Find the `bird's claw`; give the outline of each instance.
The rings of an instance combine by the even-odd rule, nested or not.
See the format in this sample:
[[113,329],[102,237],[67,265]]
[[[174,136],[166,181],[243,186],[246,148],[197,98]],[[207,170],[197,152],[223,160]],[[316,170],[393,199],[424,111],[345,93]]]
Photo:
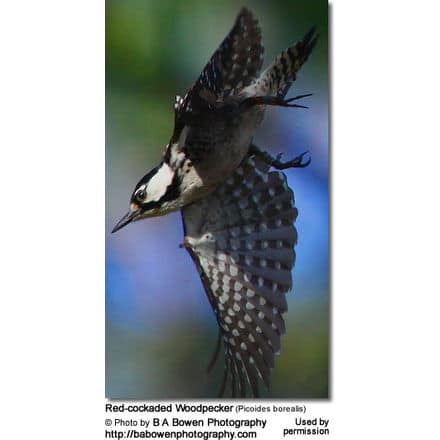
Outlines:
[[305,161],[303,163],[303,157],[310,152],[306,151],[301,154],[297,156],[293,159],[289,161],[285,162],[280,162],[281,154],[280,154],[271,162],[271,166],[275,168],[280,170],[290,168],[303,168],[308,166],[311,162],[311,157],[310,157]]
[[308,107],[306,106],[301,105],[297,104],[291,104],[291,102],[307,97],[312,96],[312,94],[303,94],[305,95],[300,95],[287,99],[281,99],[281,103],[279,104],[280,106],[289,107],[303,108],[308,109]]
[[239,109],[242,111],[248,110],[251,107],[258,105],[268,105],[286,107],[308,108],[309,107],[297,104],[292,104],[292,102],[307,97],[312,96],[312,94],[303,94],[287,99],[280,95],[274,96],[256,96],[250,97],[242,101],[239,105]]
[[311,157],[307,157],[309,158],[304,162],[303,161],[304,156],[310,153],[308,152],[310,151],[305,151],[296,157],[291,161],[293,167],[302,168],[307,167],[311,162]]
[[304,152],[289,161],[283,162],[281,160],[283,153],[279,153],[275,158],[266,152],[261,150],[253,144],[251,144],[249,152],[254,155],[258,156],[260,158],[268,165],[274,168],[279,170],[283,170],[289,168],[303,168],[308,166],[311,162],[311,156],[305,161],[303,161],[304,155],[309,154],[309,150]]

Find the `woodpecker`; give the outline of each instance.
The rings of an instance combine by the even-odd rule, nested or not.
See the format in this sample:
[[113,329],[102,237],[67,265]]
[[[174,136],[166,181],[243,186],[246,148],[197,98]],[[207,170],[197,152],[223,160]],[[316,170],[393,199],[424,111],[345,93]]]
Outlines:
[[231,30],[209,61],[194,84],[183,97],[177,95],[174,106],[174,129],[160,164],[147,173],[137,184],[131,196],[128,213],[114,226],[113,233],[132,222],[181,210],[184,232],[183,244],[196,266],[219,327],[219,339],[208,369],[215,363],[223,341],[225,365],[219,396],[223,396],[230,376],[231,395],[245,397],[249,386],[253,397],[259,397],[259,379],[269,388],[271,371],[274,366],[274,355],[280,352],[280,336],[286,332],[282,314],[287,311],[286,294],[292,287],[292,268],[294,263],[297,234],[294,224],[297,214],[292,190],[288,187],[285,175],[280,170],[292,167],[303,168],[310,164],[311,158],[304,159],[307,152],[283,163],[279,155],[276,159],[253,143],[253,137],[264,116],[265,108],[271,106],[308,108],[295,102],[311,95],[306,93],[286,100],[286,95],[301,67],[305,63],[317,42],[315,27],[308,31],[302,39],[279,54],[269,66],[261,72],[264,51],[259,24],[249,9],[242,8]]

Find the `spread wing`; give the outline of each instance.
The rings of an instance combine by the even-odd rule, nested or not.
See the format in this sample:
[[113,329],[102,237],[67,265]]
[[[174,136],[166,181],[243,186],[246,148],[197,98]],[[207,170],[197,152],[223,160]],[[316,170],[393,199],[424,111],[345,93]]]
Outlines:
[[204,88],[215,95],[218,98],[223,98],[233,93],[235,89],[248,85],[253,81],[259,72],[262,66],[264,49],[261,43],[261,31],[257,21],[248,9],[243,7],[236,19],[234,26],[213,55],[203,70],[195,85],[195,88]]
[[177,95],[175,105],[175,128],[173,138],[178,139],[182,130],[185,125],[192,125],[194,120],[203,125],[203,115],[212,108],[213,104],[226,98],[236,93],[236,91],[250,84],[256,77],[260,71],[262,65],[264,49],[261,42],[261,30],[252,13],[246,8],[242,8],[231,30],[204,68],[196,82],[183,98]]
[[285,175],[280,171],[269,172],[268,166],[255,157],[249,157],[216,191],[206,198],[182,209],[185,232],[185,245],[197,267],[209,300],[219,325],[225,352],[225,370],[220,394],[223,396],[229,373],[231,377],[232,396],[245,396],[248,383],[254,396],[258,397],[258,377],[269,387],[270,379],[270,370],[274,365],[274,355],[280,351],[280,336],[286,332],[282,315],[287,309],[285,294],[292,286],[291,270],[295,259],[294,247],[297,236],[293,224],[297,215],[292,191],[288,188]]

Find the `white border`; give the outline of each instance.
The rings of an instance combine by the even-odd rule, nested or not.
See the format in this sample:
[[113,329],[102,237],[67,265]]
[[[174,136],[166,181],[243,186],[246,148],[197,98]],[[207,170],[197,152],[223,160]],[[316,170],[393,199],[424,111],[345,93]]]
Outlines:
[[[367,1],[333,1],[332,16],[333,43],[332,74],[333,269],[332,316],[332,408],[337,439],[408,438],[436,438],[439,358],[438,351],[439,278],[438,274],[439,224],[438,198],[440,157],[439,120],[438,6],[436,2]],[[50,1],[10,3],[2,6],[0,36],[2,44],[1,93],[1,194],[2,206],[1,283],[2,303],[1,436],[5,438],[102,438],[104,394],[104,218],[104,3],[80,1],[71,3]]]

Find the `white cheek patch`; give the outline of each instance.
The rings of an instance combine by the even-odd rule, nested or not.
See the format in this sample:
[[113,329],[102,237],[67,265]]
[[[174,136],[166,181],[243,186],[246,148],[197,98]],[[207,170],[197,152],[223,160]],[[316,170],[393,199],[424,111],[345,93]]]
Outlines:
[[147,195],[146,202],[157,201],[166,194],[167,188],[171,185],[174,175],[174,173],[168,165],[164,163],[158,170],[148,183],[147,190]]

